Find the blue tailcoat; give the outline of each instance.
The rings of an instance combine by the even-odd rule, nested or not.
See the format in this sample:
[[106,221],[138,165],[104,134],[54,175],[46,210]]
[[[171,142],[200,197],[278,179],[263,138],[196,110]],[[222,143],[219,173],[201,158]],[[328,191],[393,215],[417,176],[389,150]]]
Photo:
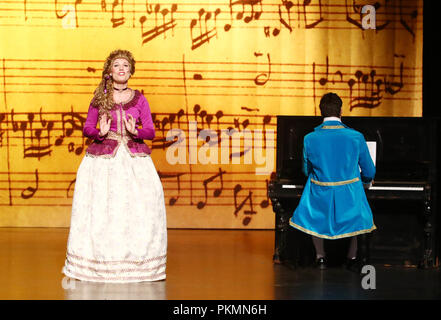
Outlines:
[[309,234],[326,239],[335,239],[354,236],[358,234],[367,233],[375,229],[372,213],[365,194],[363,183],[368,183],[372,181],[375,175],[375,167],[370,155],[364,136],[357,131],[350,128],[338,121],[326,121],[316,128],[304,138],[303,158],[303,171],[308,177],[301,199],[290,221],[291,226]]

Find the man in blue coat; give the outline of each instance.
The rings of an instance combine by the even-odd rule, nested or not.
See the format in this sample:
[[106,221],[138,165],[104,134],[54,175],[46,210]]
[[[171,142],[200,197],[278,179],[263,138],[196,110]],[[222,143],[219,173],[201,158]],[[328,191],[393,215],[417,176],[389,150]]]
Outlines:
[[325,121],[304,137],[303,156],[303,171],[308,178],[299,204],[290,220],[290,225],[295,228],[311,235],[316,252],[316,264],[321,269],[326,269],[326,264],[323,239],[336,239],[351,237],[346,265],[350,268],[356,263],[357,235],[369,233],[375,229],[372,212],[367,201],[363,185],[371,183],[375,175],[375,167],[370,155],[364,136],[357,131],[348,127],[341,122],[341,111],[342,101],[336,93],[327,93],[321,98],[320,109]]

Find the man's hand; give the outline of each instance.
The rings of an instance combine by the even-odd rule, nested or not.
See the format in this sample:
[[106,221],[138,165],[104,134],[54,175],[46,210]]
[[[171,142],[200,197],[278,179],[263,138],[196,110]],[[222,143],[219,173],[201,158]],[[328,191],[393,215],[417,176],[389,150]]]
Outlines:
[[373,184],[373,180],[369,183],[363,184],[364,188],[366,189],[370,189],[371,188]]

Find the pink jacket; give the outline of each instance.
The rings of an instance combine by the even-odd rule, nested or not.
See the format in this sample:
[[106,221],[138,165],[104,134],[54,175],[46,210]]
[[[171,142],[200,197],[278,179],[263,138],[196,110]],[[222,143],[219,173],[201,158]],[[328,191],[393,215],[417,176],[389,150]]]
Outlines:
[[[152,140],[155,136],[155,132],[151,114],[148,102],[144,96],[137,90],[135,90],[133,96],[127,103],[115,104],[114,108],[111,112],[112,119],[109,132],[103,137],[98,136],[100,131],[97,127],[99,120],[99,107],[95,106],[93,99],[90,105],[83,130],[83,134],[87,137],[95,140],[86,150],[86,154],[92,156],[108,157],[109,158],[114,157],[121,143],[124,145],[132,156],[146,156],[150,154],[151,150],[142,140]],[[123,118],[129,119],[128,114],[131,114],[136,121],[137,126],[141,125],[143,128],[137,128],[138,135],[134,136],[126,130]]]

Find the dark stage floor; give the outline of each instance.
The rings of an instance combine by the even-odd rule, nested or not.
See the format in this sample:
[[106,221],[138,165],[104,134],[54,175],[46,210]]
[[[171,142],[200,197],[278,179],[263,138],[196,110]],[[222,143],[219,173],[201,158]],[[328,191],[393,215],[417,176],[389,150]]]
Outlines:
[[167,280],[151,283],[147,282],[131,284],[104,284],[74,281],[74,288],[63,290],[63,281],[69,280],[60,272],[64,263],[68,229],[58,228],[0,228],[0,299],[6,300],[37,299],[47,300],[89,299],[196,300],[230,300],[355,299],[441,299],[441,278],[439,269],[424,270],[400,267],[386,267],[381,264],[374,264],[376,274],[375,289],[366,290],[362,288],[362,276],[337,267],[322,271],[309,268],[301,268],[293,269],[286,265],[274,265],[272,259],[274,244],[274,231],[236,230],[168,230]]
[[[441,278],[439,270],[421,270],[414,268],[390,267],[386,267],[374,264],[376,280],[375,283],[375,289],[363,289],[362,284],[363,277],[372,275],[370,272],[360,275],[346,270],[342,268],[336,267],[321,271],[310,268],[298,268],[294,270],[286,266],[274,266],[275,272],[275,299],[318,299],[323,300],[348,299],[367,300],[378,299],[382,300],[389,299],[441,299]],[[373,287],[373,282],[369,284]],[[368,282],[366,277],[365,282]]]

